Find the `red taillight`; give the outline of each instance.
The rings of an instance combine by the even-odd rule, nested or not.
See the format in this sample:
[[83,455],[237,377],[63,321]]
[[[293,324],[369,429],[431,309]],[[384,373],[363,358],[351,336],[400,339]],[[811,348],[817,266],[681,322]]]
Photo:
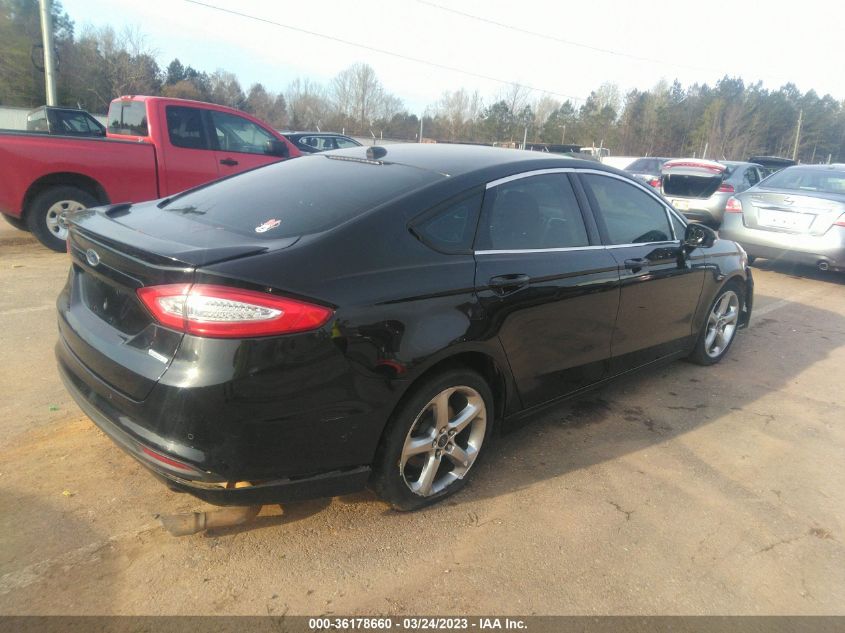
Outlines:
[[649,180],[648,179],[647,184],[654,188],[659,188],[659,187],[661,183],[661,179],[659,178],[653,178]]
[[732,197],[727,200],[725,211],[727,213],[742,213],[742,204],[736,197]]
[[843,214],[832,224],[835,226],[845,227],[845,214]]
[[719,186],[718,191],[719,192],[724,192],[733,193],[736,191],[735,190],[734,186],[728,183],[724,183]]
[[316,329],[326,323],[332,315],[332,309],[270,294],[223,286],[200,284],[172,284],[140,288],[137,292],[139,297],[160,324],[194,335],[218,338],[242,338],[288,334]]

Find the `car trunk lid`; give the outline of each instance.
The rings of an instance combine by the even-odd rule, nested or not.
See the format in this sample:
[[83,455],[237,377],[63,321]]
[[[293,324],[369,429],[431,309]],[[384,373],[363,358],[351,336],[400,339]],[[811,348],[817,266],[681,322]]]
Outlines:
[[727,166],[718,162],[699,159],[677,159],[668,161],[661,167],[662,187],[664,195],[671,197],[705,199],[716,193],[729,173]]
[[788,190],[762,189],[758,188],[743,197],[743,221],[746,226],[762,230],[817,235],[821,235],[828,231],[833,224],[845,211],[845,200],[836,200],[826,196]]
[[[100,380],[133,400],[143,400],[163,374],[175,355],[184,334],[158,324],[137,296],[140,287],[169,284],[191,284],[198,267],[264,252],[269,248],[266,241],[259,244],[221,231],[214,231],[214,246],[205,246],[211,242],[206,228],[198,229],[187,215],[161,217],[164,212],[153,203],[141,205],[119,205],[82,211],[69,218],[68,250],[72,261],[68,285],[59,300],[59,327],[62,338],[72,353]],[[282,246],[296,241],[290,237]]]

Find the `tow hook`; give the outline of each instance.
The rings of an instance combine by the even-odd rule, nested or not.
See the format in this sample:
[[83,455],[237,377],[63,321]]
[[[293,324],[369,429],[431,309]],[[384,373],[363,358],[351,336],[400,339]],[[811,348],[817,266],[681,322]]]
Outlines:
[[[173,536],[182,536],[194,534],[213,528],[232,527],[250,522],[258,515],[262,507],[261,505],[249,506],[228,507],[204,512],[195,512],[157,516],[164,528]],[[238,482],[234,484],[229,484],[226,488],[237,488],[249,486],[249,482]]]

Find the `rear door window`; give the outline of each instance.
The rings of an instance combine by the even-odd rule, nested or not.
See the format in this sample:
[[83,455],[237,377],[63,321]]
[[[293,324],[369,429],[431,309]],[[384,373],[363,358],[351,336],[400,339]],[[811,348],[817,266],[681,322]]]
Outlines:
[[456,200],[451,200],[423,215],[421,219],[413,223],[412,228],[414,233],[420,237],[422,241],[437,250],[448,252],[465,252],[471,249],[483,198],[483,191],[479,190],[469,195],[464,195]]
[[748,167],[743,176],[743,184],[745,188],[749,188],[757,184],[760,180],[759,175],[755,167]]
[[569,180],[566,174],[546,174],[517,179],[489,189],[485,198],[483,214],[479,228],[476,250],[525,250],[579,247],[589,245],[589,240],[581,211]]
[[196,108],[180,106],[167,106],[166,115],[169,138],[171,143],[175,146],[190,149],[211,149],[203,121],[202,110]]
[[108,117],[108,132],[114,134],[120,135],[149,136],[148,124],[145,103],[141,101],[123,101],[117,100],[110,105]]
[[614,177],[582,173],[581,178],[591,204],[597,212],[597,221],[604,224],[609,241],[612,245],[672,241],[672,232],[666,209],[657,199],[633,185]]

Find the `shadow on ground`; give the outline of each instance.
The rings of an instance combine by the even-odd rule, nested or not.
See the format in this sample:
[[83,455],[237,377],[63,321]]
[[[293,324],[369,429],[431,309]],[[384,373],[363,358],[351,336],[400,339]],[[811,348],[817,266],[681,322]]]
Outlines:
[[[717,366],[703,367],[681,361],[633,374],[601,389],[557,405],[534,417],[525,425],[498,438],[477,466],[467,489],[449,503],[458,504],[463,500],[496,497],[581,469],[668,441],[725,416],[744,411],[752,416],[764,415],[753,411],[756,401],[792,383],[806,369],[827,356],[829,351],[845,344],[845,316],[805,305],[796,304],[783,310],[801,311],[799,317],[784,322],[770,316],[740,333],[727,357]],[[305,504],[285,504],[283,517],[269,517],[263,522],[230,528],[234,532],[281,524],[309,516],[322,508],[309,502]],[[343,504],[381,503],[371,492],[361,493],[336,499]],[[787,347],[778,342],[781,336],[793,336]],[[773,297],[757,296],[757,304],[773,301]],[[638,401],[637,394],[651,394],[649,402]],[[809,339],[817,336],[826,340],[822,345]],[[797,331],[793,326],[797,320],[805,328]],[[825,329],[817,331],[812,325],[822,323]],[[785,347],[788,351],[788,362],[782,362]]]
[[797,279],[809,279],[841,286],[845,285],[845,272],[821,271],[816,267],[784,261],[757,259],[753,265],[752,268],[788,275]]

